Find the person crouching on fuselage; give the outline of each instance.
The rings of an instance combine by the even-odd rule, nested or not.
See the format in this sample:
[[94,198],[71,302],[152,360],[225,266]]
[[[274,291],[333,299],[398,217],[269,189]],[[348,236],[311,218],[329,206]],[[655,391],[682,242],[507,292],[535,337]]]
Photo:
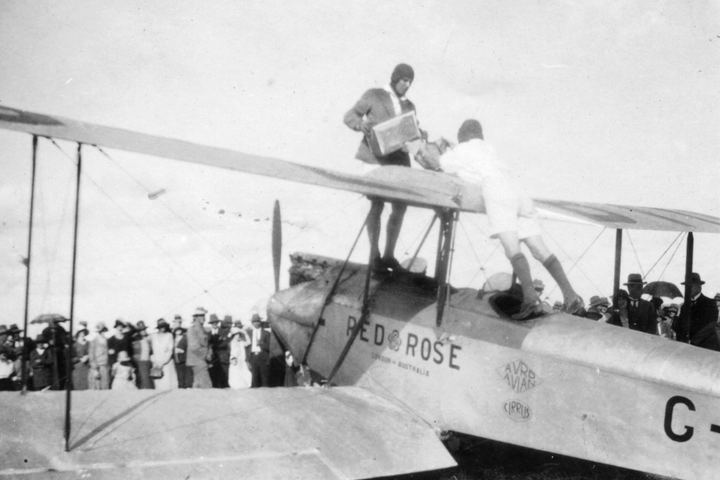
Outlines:
[[575,313],[584,308],[584,301],[573,289],[557,257],[549,251],[541,236],[536,219],[537,214],[532,200],[513,184],[508,173],[508,167],[500,158],[493,147],[484,140],[481,124],[476,120],[470,119],[463,122],[458,132],[459,145],[441,155],[437,167],[448,173],[455,174],[465,181],[481,186],[487,215],[490,223],[491,238],[499,238],[523,289],[523,301],[520,311],[511,317],[516,320],[522,320],[534,315],[543,313],[542,302],[534,288],[529,262],[520,249],[520,242],[524,242],[530,250],[534,258],[542,263],[561,289],[564,299],[564,310],[569,313]]

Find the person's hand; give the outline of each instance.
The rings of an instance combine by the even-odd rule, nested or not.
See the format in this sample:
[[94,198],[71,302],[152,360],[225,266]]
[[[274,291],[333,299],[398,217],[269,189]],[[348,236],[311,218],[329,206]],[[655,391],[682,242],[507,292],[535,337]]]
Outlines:
[[363,121],[361,121],[359,126],[359,130],[363,132],[368,137],[371,133],[372,128],[367,122]]

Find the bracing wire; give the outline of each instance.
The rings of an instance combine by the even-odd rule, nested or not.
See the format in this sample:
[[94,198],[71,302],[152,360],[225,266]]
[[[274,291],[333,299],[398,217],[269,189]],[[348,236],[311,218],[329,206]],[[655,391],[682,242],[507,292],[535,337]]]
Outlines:
[[[678,243],[676,247],[660,275],[659,278],[662,278],[666,270],[670,264],[675,255],[682,244],[682,238]],[[683,238],[688,234],[686,232],[681,232],[681,234]]]
[[[210,293],[209,289],[205,288],[200,280],[199,280],[181,264],[150,235],[145,230],[141,225],[136,222],[130,214],[107,193],[95,180],[86,173],[81,174],[88,180],[106,197],[129,219],[131,223],[141,231],[147,238],[181,270],[208,295],[219,304],[226,308],[228,308],[222,302]],[[57,148],[68,158],[72,160],[62,148],[55,142],[51,139]]]
[[[467,284],[471,285],[481,272],[485,278],[486,282],[488,278],[485,267],[490,261],[494,256],[500,246],[500,242],[496,242],[495,246],[488,257],[482,263],[473,246],[473,242],[465,226],[464,222],[458,222],[460,223],[464,233],[468,240],[468,243],[479,265],[478,271],[471,279]],[[478,225],[471,221],[470,220],[470,224],[476,227],[481,233],[485,238],[490,236]]]
[[[45,253],[46,257],[49,261],[49,266],[46,277],[45,286],[45,291],[43,297],[43,311],[48,306],[45,302],[50,296],[52,278],[57,259],[61,233],[66,222],[69,196],[71,191],[70,184],[66,182],[64,190],[64,198],[61,203],[62,209],[60,220],[56,233],[56,237],[51,248],[45,242]],[[70,156],[60,148],[58,144],[52,138],[48,138],[71,162],[75,167],[76,163],[76,159]],[[41,200],[44,204],[44,197],[41,196]]]
[[[682,236],[684,232],[680,232],[671,243],[667,248],[659,257],[656,261],[648,271],[646,275],[650,276],[650,273],[660,261],[678,239]],[[663,272],[664,274],[664,269]],[[660,279],[659,277],[658,280]]]
[[627,236],[631,245],[634,254],[638,264],[639,269],[643,279],[647,276],[646,275],[643,271],[643,269],[641,263],[630,234],[630,230],[627,230]]
[[[240,266],[236,263],[226,254],[217,248],[205,237],[185,218],[180,215],[164,202],[159,202],[172,214],[179,219],[202,240],[207,244],[215,251],[222,256],[229,259],[234,265],[238,267],[238,271],[229,274],[224,276],[219,280],[210,285],[207,290],[214,288],[237,276],[239,272],[246,270],[253,265],[261,261],[255,257],[250,261]],[[93,145],[96,149],[112,162],[138,185],[144,192],[150,192],[151,190],[103,149],[97,145]],[[329,214],[322,217],[320,221],[311,226],[316,229],[344,211],[364,197],[363,195],[358,195],[346,204],[342,205]],[[283,245],[286,246],[290,244],[295,240],[303,235],[304,232],[300,231],[296,235],[283,240]],[[174,308],[179,308],[187,304],[208,291],[204,290],[188,301]],[[265,288],[268,294],[272,293],[275,289]]]
[[[578,265],[579,262],[597,241],[607,228],[605,226],[602,230],[589,245],[567,271],[568,274],[571,271],[577,266],[578,269],[589,282],[591,283],[598,293],[601,293],[602,291],[594,282]],[[556,239],[541,225],[541,227],[545,233],[549,236],[568,258],[572,258],[568,253]],[[558,287],[556,284],[545,297],[548,298]]]

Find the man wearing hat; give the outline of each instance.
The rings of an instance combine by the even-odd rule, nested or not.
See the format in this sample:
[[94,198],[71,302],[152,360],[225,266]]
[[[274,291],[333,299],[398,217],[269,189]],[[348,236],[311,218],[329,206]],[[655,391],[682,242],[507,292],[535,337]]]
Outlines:
[[519,312],[511,317],[515,320],[523,320],[543,313],[543,307],[539,296],[534,287],[529,263],[521,248],[521,242],[527,246],[535,259],[542,263],[560,288],[564,298],[564,308],[567,313],[578,314],[584,309],[583,300],[573,289],[559,260],[546,246],[542,237],[536,220],[537,212],[531,199],[513,182],[509,167],[497,153],[493,146],[485,142],[481,123],[474,119],[468,119],[460,126],[457,136],[459,144],[425,166],[429,168],[440,168],[449,173],[456,174],[463,180],[481,187],[486,211],[490,226],[491,238],[499,238],[506,254],[519,281],[523,292],[523,302]]
[[152,366],[151,355],[150,339],[147,331],[147,327],[142,319],[136,325],[132,343],[132,347],[133,355],[132,359],[137,366],[138,376],[137,374],[138,388],[143,389],[154,389],[153,379],[150,375],[150,371]]
[[693,272],[691,276],[691,301],[682,305],[679,317],[676,317],[673,323],[673,329],[676,333],[678,341],[685,342],[703,348],[720,351],[720,343],[716,329],[718,318],[718,308],[713,300],[701,294],[704,282],[698,273]]
[[251,331],[250,358],[250,362],[252,377],[251,388],[266,387],[270,387],[270,332],[262,327],[262,319],[256,312],[251,319],[252,327]]
[[[223,369],[220,357],[223,352],[229,363],[229,356],[227,352],[229,346],[227,337],[230,329],[224,330],[218,317],[216,314],[211,314],[209,322],[211,327],[209,340],[210,344],[211,358],[208,367],[213,388],[227,388],[227,371]],[[229,364],[225,365],[229,368]]]
[[[372,127],[392,118],[415,110],[414,104],[405,95],[414,81],[414,70],[409,65],[400,63],[393,70],[389,84],[382,88],[373,88],[365,92],[360,99],[344,116],[344,122],[349,128],[364,134],[355,158],[370,166],[387,165],[410,167],[410,156],[406,150],[397,150],[381,157],[374,154],[370,144]],[[381,227],[381,216],[384,206],[383,201],[371,198],[372,204],[367,223],[367,229],[370,241],[372,262],[371,266],[376,270],[381,271],[392,270],[397,271],[402,269],[393,253],[400,233],[405,212],[407,207],[404,203],[392,202],[392,211],[388,220],[386,230],[386,245],[381,259],[379,248],[379,239]]]
[[186,365],[188,347],[186,331],[183,327],[178,325],[177,327],[173,328],[174,348],[173,359],[175,363],[176,374],[178,379],[178,387],[183,389],[192,387],[193,381],[193,377],[192,368]]
[[192,388],[212,388],[211,380],[208,371],[208,361],[211,360],[208,334],[203,325],[207,311],[203,307],[198,307],[193,314],[192,323],[187,333],[187,337],[188,349],[186,359],[186,365],[192,369],[193,375],[193,381]]
[[68,334],[61,324],[69,320],[60,316],[55,316],[48,321],[48,327],[42,330],[42,334],[49,346],[49,353],[53,359],[52,366],[52,377],[51,390],[64,390],[67,379],[67,350],[69,347]]
[[640,331],[651,334],[657,334],[656,315],[655,309],[651,302],[641,298],[643,285],[647,283],[643,281],[641,274],[637,273],[631,273],[628,277],[628,281],[624,285],[628,287],[628,327],[633,330]]
[[171,327],[171,328],[173,332],[177,329],[182,327],[182,319],[181,315],[177,314],[174,317]]
[[104,334],[108,331],[103,322],[97,322],[95,329],[97,333],[90,342],[88,353],[90,369],[89,378],[89,389],[102,390],[109,389],[110,385],[109,360],[108,341]]
[[219,388],[229,388],[228,379],[229,381],[230,353],[230,331],[232,327],[232,316],[226,315],[220,323],[220,325],[216,339],[214,344],[215,356],[217,360],[217,369],[219,380]]

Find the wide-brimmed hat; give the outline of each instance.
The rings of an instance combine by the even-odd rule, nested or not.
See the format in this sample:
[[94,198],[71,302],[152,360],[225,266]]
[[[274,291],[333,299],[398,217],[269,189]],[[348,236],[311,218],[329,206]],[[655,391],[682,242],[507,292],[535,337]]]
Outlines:
[[8,333],[19,333],[23,331],[23,329],[19,329],[18,325],[16,324],[11,324],[9,328],[8,329]]
[[607,297],[593,296],[592,296],[590,300],[590,307],[603,306],[609,307],[610,303]]
[[141,320],[137,322],[136,326],[136,330],[141,331],[148,329],[143,320]]
[[209,319],[208,322],[209,323],[211,324],[216,323],[220,321],[216,314],[211,314]]
[[628,279],[627,283],[624,283],[624,285],[644,285],[648,282],[643,281],[642,279],[642,275],[637,273],[632,273],[628,275]]
[[669,313],[670,311],[674,311],[676,314],[679,313],[680,308],[679,307],[677,304],[672,304],[668,306],[663,308],[663,311],[664,309],[665,313]]
[[100,321],[98,321],[95,326],[96,331],[101,332],[107,331],[107,327],[105,326],[104,322]]
[[36,344],[47,343],[49,343],[49,341],[41,334],[36,336],[35,341]]
[[229,328],[233,325],[232,316],[226,314],[221,322],[221,325],[225,328]]
[[0,325],[0,334],[4,334],[9,332],[8,327],[5,325]]
[[202,307],[197,307],[194,313],[193,312],[193,317],[198,316],[203,316],[208,312]]
[[171,329],[170,328],[169,324],[163,319],[165,318],[161,318],[157,320],[157,329],[160,330],[161,328],[165,328],[167,330]]
[[126,323],[120,318],[119,318],[115,321],[114,328],[118,328],[118,327],[122,328],[126,327]]
[[251,319],[251,323],[253,323],[257,322],[262,323],[263,320],[258,313],[254,313]]
[[[691,275],[691,284],[694,285],[701,285],[705,284],[705,282],[701,280],[699,273],[693,272]],[[681,285],[685,285],[687,283],[682,281]]]
[[82,328],[77,331],[74,336],[76,339],[82,334],[86,335],[86,337],[89,333],[88,329],[84,328]]

